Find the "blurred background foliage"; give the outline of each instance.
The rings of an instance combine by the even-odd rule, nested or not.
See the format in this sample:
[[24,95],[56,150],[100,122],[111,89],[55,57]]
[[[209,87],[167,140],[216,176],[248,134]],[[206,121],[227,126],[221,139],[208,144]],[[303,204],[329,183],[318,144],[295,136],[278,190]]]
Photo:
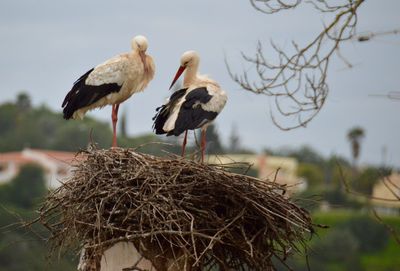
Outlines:
[[47,192],[45,184],[44,174],[42,168],[32,164],[28,164],[22,167],[18,175],[10,182],[6,184],[0,185],[0,271],[22,271],[59,270],[63,271],[72,270],[76,270],[77,263],[77,259],[76,255],[68,254],[60,256],[56,255],[50,257],[47,243],[44,241],[48,236],[47,231],[38,225],[32,225],[32,227],[24,227],[25,222],[32,221],[36,216],[36,211]]
[[[320,229],[310,242],[308,257],[311,270],[328,271],[344,270],[369,271],[381,271],[399,270],[400,262],[400,246],[389,232],[386,226],[367,215],[369,201],[346,193],[343,181],[344,178],[353,191],[371,196],[373,186],[378,179],[391,173],[391,169],[380,166],[356,167],[355,157],[352,162],[338,156],[324,157],[310,146],[301,146],[295,149],[263,149],[263,153],[276,156],[295,157],[299,163],[297,175],[307,181],[308,185],[306,190],[294,196],[294,200],[312,212],[315,222],[329,226],[329,229]],[[43,241],[46,237],[46,230],[36,225],[29,229],[20,226],[22,221],[30,221],[36,216],[35,211],[47,192],[42,168],[35,165],[25,165],[11,182],[0,185],[0,271],[76,270],[78,255],[72,253],[48,259],[48,245]],[[21,92],[14,101],[0,104],[0,152],[19,151],[27,147],[32,148],[68,151],[74,152],[87,147],[92,138],[102,148],[109,148],[112,134],[109,123],[100,121],[87,117],[81,121],[65,121],[60,113],[54,112],[44,105],[34,107],[28,95]],[[158,137],[151,133],[137,136],[130,136],[126,133],[127,117],[122,113],[118,142],[121,147],[138,147],[141,152],[157,155],[165,155],[165,151],[180,153],[180,147],[175,137]],[[207,149],[210,154],[249,154],[257,152],[240,145],[240,136],[234,125],[228,142],[223,142],[218,133],[218,126],[212,125],[208,130],[207,139],[209,143]],[[295,257],[288,262],[294,270],[308,270],[305,257]],[[400,219],[398,215],[383,217],[385,224],[400,230]],[[233,168],[232,171],[257,176],[257,171],[252,168]],[[331,209],[327,211],[321,211],[321,203],[328,203]],[[196,153],[197,146],[189,146],[189,152]],[[359,141],[358,152],[363,145]],[[277,270],[286,270],[283,266]],[[156,141],[160,144],[150,144]]]

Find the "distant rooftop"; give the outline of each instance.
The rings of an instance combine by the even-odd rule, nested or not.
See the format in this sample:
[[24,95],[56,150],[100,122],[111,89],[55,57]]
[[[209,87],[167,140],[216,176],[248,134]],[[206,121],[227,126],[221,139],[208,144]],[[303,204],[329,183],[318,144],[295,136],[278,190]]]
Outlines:
[[56,160],[60,162],[71,163],[76,157],[76,153],[72,152],[58,151],[49,150],[33,149],[27,148],[19,152],[8,152],[0,153],[0,163],[4,163],[12,161],[20,164],[24,164],[34,162],[38,160],[34,157],[31,156],[39,154],[47,157],[45,158]]

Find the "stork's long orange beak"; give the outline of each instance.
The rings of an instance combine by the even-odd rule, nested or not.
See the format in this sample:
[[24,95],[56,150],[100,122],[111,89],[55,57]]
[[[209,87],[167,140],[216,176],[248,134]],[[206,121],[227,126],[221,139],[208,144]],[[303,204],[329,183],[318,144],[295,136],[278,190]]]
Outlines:
[[182,66],[180,66],[171,84],[169,89],[173,88],[172,87],[184,71],[186,67]]

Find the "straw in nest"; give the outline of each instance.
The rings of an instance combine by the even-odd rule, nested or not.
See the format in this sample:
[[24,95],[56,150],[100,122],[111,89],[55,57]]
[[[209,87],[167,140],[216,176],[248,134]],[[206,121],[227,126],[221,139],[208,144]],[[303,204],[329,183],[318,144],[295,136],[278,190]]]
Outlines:
[[300,252],[313,228],[309,213],[296,205],[284,196],[285,187],[272,182],[229,172],[224,167],[202,164],[174,156],[162,158],[139,153],[131,149],[115,148],[111,150],[89,150],[80,155],[80,162],[75,166],[72,177],[48,196],[40,211],[40,222],[50,230],[53,249],[81,249],[83,245],[96,259],[109,247],[117,242],[124,241],[133,242],[142,255],[151,261],[158,271],[164,271],[174,265],[183,270],[183,266],[188,266],[187,270],[265,270],[274,270],[272,259],[275,258],[283,262],[290,252]]

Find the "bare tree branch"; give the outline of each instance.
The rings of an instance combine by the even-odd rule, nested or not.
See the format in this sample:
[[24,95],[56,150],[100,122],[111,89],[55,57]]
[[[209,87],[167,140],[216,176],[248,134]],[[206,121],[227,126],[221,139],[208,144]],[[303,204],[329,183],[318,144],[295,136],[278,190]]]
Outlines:
[[250,0],[251,5],[257,10],[264,13],[269,14],[275,13],[281,11],[281,10],[290,9],[297,7],[302,1],[303,0]]
[[378,221],[383,225],[386,227],[386,228],[391,234],[397,243],[400,245],[400,234],[399,230],[394,228],[394,227],[389,225],[382,220],[382,219],[376,211],[377,210],[372,209],[373,214],[375,218]]
[[[254,74],[244,70],[241,74],[233,73],[227,62],[228,72],[233,80],[245,90],[258,94],[263,94],[274,98],[275,109],[271,109],[271,117],[274,124],[283,130],[289,130],[300,127],[304,127],[316,116],[323,106],[329,92],[327,82],[327,74],[331,56],[338,51],[340,44],[344,41],[352,39],[355,34],[355,27],[357,23],[357,9],[366,0],[350,0],[344,1],[316,0],[305,1],[299,0],[249,0],[253,7],[258,11],[268,14],[295,8],[304,2],[311,5],[320,12],[333,14],[333,18],[313,40],[304,46],[300,46],[293,40],[292,49],[294,53],[285,51],[272,41],[271,45],[278,57],[277,63],[268,62],[260,41],[253,56],[242,53],[243,60],[255,68]],[[284,118],[291,121],[295,118],[296,123],[283,123]]]
[[387,98],[391,100],[400,100],[400,91],[391,91],[386,94],[372,94],[368,96],[380,97],[384,97]]
[[376,37],[383,36],[392,35],[396,35],[400,34],[400,29],[394,29],[394,30],[378,32],[371,32],[360,34],[354,37],[357,41],[362,42],[369,41]]
[[[341,166],[339,162],[335,160],[339,170],[341,182],[344,186],[346,193],[360,197],[361,197],[369,201],[373,200],[377,200],[385,202],[397,202],[400,200],[400,196],[396,192],[394,189],[399,189],[399,186],[394,183],[388,176],[380,176],[382,177],[381,181],[394,197],[394,199],[389,198],[385,198],[368,195],[353,190],[347,181]],[[387,223],[383,221],[381,217],[374,208],[370,208],[371,212],[378,221],[386,227],[398,244],[400,245],[400,231]]]

